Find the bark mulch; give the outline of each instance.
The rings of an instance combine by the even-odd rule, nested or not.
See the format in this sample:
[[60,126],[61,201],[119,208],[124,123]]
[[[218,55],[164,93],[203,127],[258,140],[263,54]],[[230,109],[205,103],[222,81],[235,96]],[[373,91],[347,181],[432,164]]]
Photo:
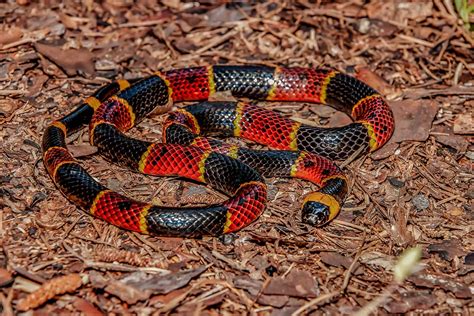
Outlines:
[[[448,0],[418,1],[390,1],[376,0],[326,1],[316,0],[240,2],[160,0],[48,1],[10,0],[0,4],[0,308],[5,316],[27,311],[36,315],[67,313],[91,315],[112,314],[250,314],[254,315],[351,314],[388,292],[375,313],[468,314],[474,312],[473,172],[474,36],[469,29],[474,17]],[[298,212],[303,195],[315,188],[301,180],[268,179],[270,202],[263,215],[249,227],[233,235],[216,238],[188,239],[151,237],[124,231],[87,215],[68,202],[54,186],[41,163],[41,134],[50,121],[63,115],[99,87],[115,79],[141,77],[157,70],[220,63],[301,66],[305,67],[328,66],[355,75],[384,94],[396,115],[396,132],[389,144],[376,152],[342,164],[350,179],[350,194],[339,217],[328,226],[316,230],[301,223]],[[129,196],[158,204],[179,205],[220,201],[224,196],[200,185],[167,178],[154,178],[132,173],[103,161],[88,144],[87,130],[70,136],[71,151],[102,183]],[[348,123],[348,118],[328,107],[303,104],[266,104],[270,107],[301,121],[317,125],[334,126]],[[393,268],[404,249],[417,246],[423,250],[418,269],[400,285],[394,281]],[[148,118],[130,133],[143,139],[160,140],[162,116],[155,115]]]

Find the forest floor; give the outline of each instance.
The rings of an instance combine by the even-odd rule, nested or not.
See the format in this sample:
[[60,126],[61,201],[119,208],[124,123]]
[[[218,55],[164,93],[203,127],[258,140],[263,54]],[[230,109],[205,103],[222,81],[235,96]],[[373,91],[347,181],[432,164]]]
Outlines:
[[[224,1],[187,2],[178,0],[151,1],[147,0],[63,1],[38,1],[18,0],[0,4],[0,265],[0,308],[6,316],[33,309],[36,315],[68,314],[133,314],[142,315],[167,313],[203,315],[243,314],[263,315],[316,314],[351,314],[388,292],[377,308],[377,313],[473,314],[474,252],[473,173],[474,41],[451,1],[361,1],[271,1],[254,4],[229,4]],[[394,112],[397,127],[391,141],[378,151],[343,164],[350,181],[350,194],[338,219],[323,228],[311,228],[300,222],[299,208],[303,197],[313,186],[298,180],[268,179],[269,202],[264,214],[248,227],[235,234],[219,238],[184,239],[152,237],[124,231],[77,210],[54,186],[41,161],[41,136],[49,122],[66,114],[97,88],[115,79],[141,77],[158,70],[219,63],[278,65],[309,67],[327,66],[356,76],[384,94]],[[179,205],[222,200],[222,195],[203,186],[175,179],[146,177],[111,165],[91,152],[86,129],[70,137],[70,147],[80,161],[102,183],[129,196],[158,204]],[[349,119],[331,108],[319,105],[266,103],[268,107],[299,120],[325,126],[346,125]],[[418,270],[399,285],[394,281],[393,268],[404,249],[417,246],[423,250]],[[160,139],[163,116],[149,117],[130,133],[144,139]]]

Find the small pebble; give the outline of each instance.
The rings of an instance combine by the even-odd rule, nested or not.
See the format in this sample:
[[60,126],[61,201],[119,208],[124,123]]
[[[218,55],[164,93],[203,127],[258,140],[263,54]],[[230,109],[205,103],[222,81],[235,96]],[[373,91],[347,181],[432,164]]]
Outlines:
[[37,228],[34,226],[32,226],[28,228],[28,233],[30,237],[35,238],[36,238]]
[[416,209],[420,211],[428,208],[429,206],[429,202],[428,198],[424,195],[423,194],[419,194],[412,198],[412,203],[415,207]]
[[217,238],[225,245],[229,245],[233,244],[238,237],[236,234],[231,233],[229,234],[221,235],[221,236]]
[[449,214],[453,216],[459,216],[463,214],[463,212],[462,208],[455,206],[457,207],[454,207],[449,210]]
[[388,180],[391,185],[397,188],[401,188],[405,186],[405,182],[394,177],[388,177]]
[[274,273],[276,273],[278,271],[277,268],[272,265],[268,266],[265,270],[266,272],[270,277],[274,275]]
[[358,20],[355,25],[358,32],[363,33],[361,34],[366,34],[369,32],[371,24],[370,20],[366,18],[364,18],[359,20]]
[[474,265],[474,252],[469,252],[471,253],[467,254],[464,260],[464,263],[468,265]]

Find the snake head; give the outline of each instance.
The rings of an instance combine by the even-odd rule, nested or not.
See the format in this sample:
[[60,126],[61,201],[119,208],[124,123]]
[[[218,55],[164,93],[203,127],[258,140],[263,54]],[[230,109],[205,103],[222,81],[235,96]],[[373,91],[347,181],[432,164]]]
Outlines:
[[338,201],[332,196],[324,193],[319,192],[315,192],[310,194],[305,198],[302,211],[302,221],[307,224],[318,227],[324,225],[336,217],[340,210],[340,205]]
[[304,204],[302,212],[302,221],[307,224],[318,227],[323,225],[327,223],[329,218],[329,207],[326,205],[319,202],[308,202]]

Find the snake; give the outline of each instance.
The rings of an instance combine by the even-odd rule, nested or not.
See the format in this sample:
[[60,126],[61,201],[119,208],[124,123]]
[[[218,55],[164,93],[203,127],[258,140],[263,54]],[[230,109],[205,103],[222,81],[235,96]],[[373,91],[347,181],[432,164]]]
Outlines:
[[[301,220],[306,224],[318,227],[326,224],[337,216],[348,193],[348,179],[334,161],[347,159],[351,156],[376,150],[388,141],[394,130],[393,113],[384,98],[374,89],[352,76],[330,68],[278,67],[261,65],[211,65],[159,71],[145,77],[127,80],[119,79],[100,88],[68,114],[51,122],[44,131],[42,145],[44,166],[55,185],[70,202],[92,215],[118,227],[140,233],[161,236],[195,237],[204,235],[217,236],[238,231],[255,221],[265,209],[268,201],[266,177],[298,178],[309,181],[320,187],[304,196],[301,210]],[[66,137],[89,126],[90,142],[105,159],[137,172],[150,175],[183,178],[207,185],[229,196],[225,201],[208,205],[169,206],[155,205],[134,199],[108,188],[95,179],[68,150]],[[258,105],[256,101],[278,101],[326,104],[349,115],[354,120],[349,125],[331,128],[307,125]],[[130,137],[124,134],[152,112],[156,114],[169,113],[163,125],[162,142],[151,142]],[[224,142],[216,137],[236,136],[267,146],[272,149],[253,149]],[[220,92],[231,93],[235,101],[211,101]],[[171,112],[174,102],[201,101]]]

